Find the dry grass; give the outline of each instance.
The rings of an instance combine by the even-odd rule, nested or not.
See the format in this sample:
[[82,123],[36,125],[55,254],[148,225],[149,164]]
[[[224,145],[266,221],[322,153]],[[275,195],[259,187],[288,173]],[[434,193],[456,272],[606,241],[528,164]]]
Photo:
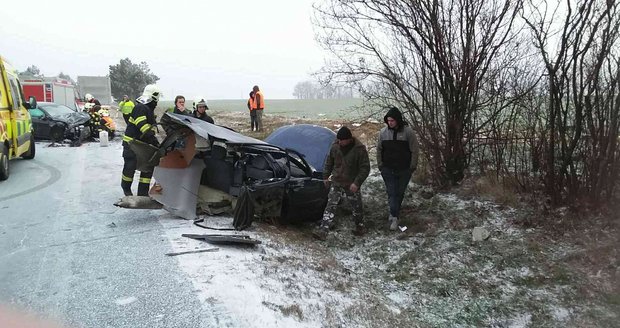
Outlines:
[[279,310],[283,315],[289,317],[293,316],[297,318],[299,320],[303,320],[304,317],[302,308],[297,304],[287,305],[281,305],[270,302],[264,301],[261,303],[267,307],[275,310]]
[[519,193],[518,195],[516,184],[506,179],[501,180],[493,173],[489,172],[482,176],[471,177],[463,181],[461,187],[454,191],[460,196],[469,198],[476,197],[487,199],[499,204],[512,207],[516,207],[519,203]]

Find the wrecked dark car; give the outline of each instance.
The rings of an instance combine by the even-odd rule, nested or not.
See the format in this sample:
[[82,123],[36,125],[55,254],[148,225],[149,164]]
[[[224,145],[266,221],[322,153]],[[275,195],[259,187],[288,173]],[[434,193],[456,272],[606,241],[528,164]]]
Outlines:
[[60,104],[49,102],[38,102],[36,108],[29,109],[34,129],[34,135],[36,139],[45,139],[57,142],[67,139],[71,141],[72,145],[79,145],[90,133],[89,120],[91,119],[87,113],[77,112],[70,108]]
[[137,154],[139,165],[155,165],[154,174],[156,185],[151,188],[150,196],[173,214],[187,218],[196,218],[196,207],[209,214],[217,214],[229,204],[235,215],[235,228],[239,229],[247,226],[255,216],[283,223],[320,219],[326,204],[328,191],[322,180],[323,163],[335,138],[335,133],[327,128],[311,125],[296,125],[283,127],[275,131],[264,141],[245,136],[225,127],[212,124],[191,117],[168,113],[162,118],[162,125],[167,133],[159,148],[137,142],[130,144]]

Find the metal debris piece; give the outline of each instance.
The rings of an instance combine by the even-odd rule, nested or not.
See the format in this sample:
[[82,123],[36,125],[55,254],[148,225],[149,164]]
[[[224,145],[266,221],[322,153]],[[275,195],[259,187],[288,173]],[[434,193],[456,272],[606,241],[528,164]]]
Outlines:
[[[158,202],[163,204],[164,209],[176,216],[191,220],[196,219],[196,210],[198,189],[200,184],[200,178],[204,167],[204,163],[197,159],[193,159],[190,166],[184,169],[170,168],[161,166],[156,166],[154,170],[153,177],[161,186],[160,192],[151,192],[150,196]],[[175,159],[169,161],[173,163]]]
[[262,242],[258,240],[254,239],[247,235],[234,235],[212,234],[182,234],[183,237],[187,237],[193,239],[204,240],[210,243],[219,244],[239,244],[252,245],[261,244]]
[[219,251],[219,248],[215,247],[215,248],[202,249],[187,251],[175,252],[167,253],[164,255],[171,256],[175,256],[180,255],[197,253],[208,252],[212,252]]
[[408,229],[407,226],[399,226],[400,231],[403,232],[407,230]]

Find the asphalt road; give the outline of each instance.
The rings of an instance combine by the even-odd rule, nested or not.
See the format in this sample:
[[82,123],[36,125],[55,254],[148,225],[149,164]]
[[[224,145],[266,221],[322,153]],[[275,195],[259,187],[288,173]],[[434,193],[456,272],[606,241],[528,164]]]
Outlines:
[[87,143],[78,148],[60,147],[46,147],[47,143],[37,143],[38,148],[34,161],[17,159],[10,162],[10,179],[0,182],[0,305],[15,307],[48,318],[52,318],[72,327],[202,327],[217,326],[218,318],[213,318],[207,304],[201,304],[191,282],[179,268],[177,258],[163,255],[172,250],[157,216],[162,212],[147,210],[130,210],[117,208],[112,205],[121,196],[120,175],[122,164],[120,140],[116,140],[110,147],[101,147],[96,143]]

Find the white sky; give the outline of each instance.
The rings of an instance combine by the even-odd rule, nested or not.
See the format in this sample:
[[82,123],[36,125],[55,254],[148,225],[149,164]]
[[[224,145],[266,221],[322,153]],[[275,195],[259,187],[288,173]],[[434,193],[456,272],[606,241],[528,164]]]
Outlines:
[[35,64],[45,76],[54,76],[62,71],[75,79],[79,75],[108,75],[110,65],[118,64],[121,59],[127,57],[135,64],[145,60],[150,68],[160,79],[158,82],[167,100],[180,93],[190,98],[200,95],[212,99],[245,99],[254,84],[259,85],[266,98],[276,99],[291,98],[295,83],[311,78],[308,74],[322,67],[324,53],[314,40],[313,26],[310,22],[313,0],[267,0],[261,1],[239,0],[166,1],[158,0],[53,1],[33,0],[8,0],[1,5],[0,42],[0,54],[11,62],[20,71]]

